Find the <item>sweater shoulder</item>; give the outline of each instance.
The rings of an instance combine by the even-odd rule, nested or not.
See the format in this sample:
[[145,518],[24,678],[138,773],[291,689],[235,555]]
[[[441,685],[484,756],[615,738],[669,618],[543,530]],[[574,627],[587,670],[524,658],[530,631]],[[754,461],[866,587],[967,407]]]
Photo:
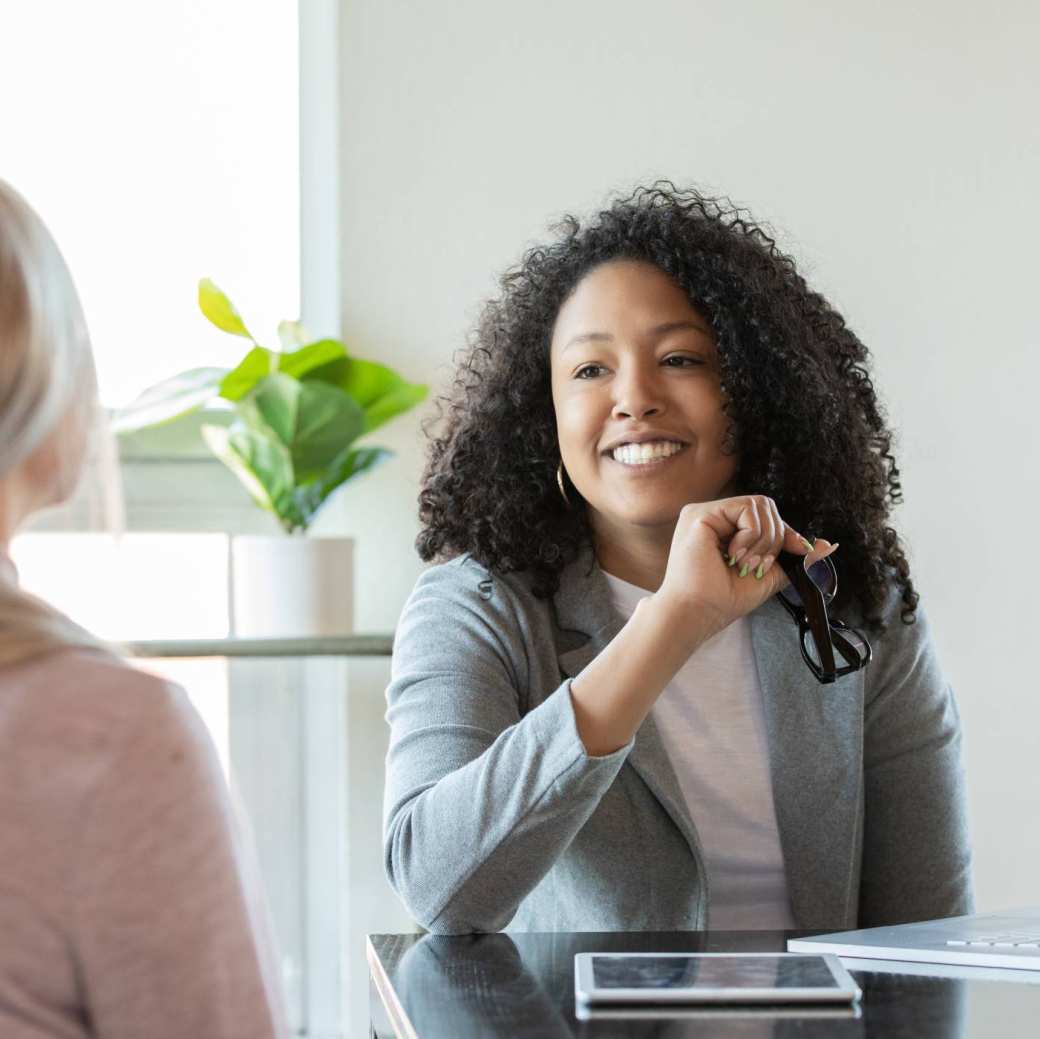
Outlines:
[[435,596],[477,609],[481,612],[493,612],[497,609],[506,608],[524,613],[541,613],[548,610],[549,602],[534,595],[531,589],[531,578],[526,572],[512,572],[505,574],[489,568],[468,553],[430,567],[421,574],[412,593],[412,598]]
[[92,766],[104,768],[139,728],[193,725],[193,709],[180,687],[157,675],[133,667],[112,654],[98,650],[69,649],[29,660],[0,671],[0,742],[9,754],[42,763],[51,760],[67,774],[77,765],[90,771]]

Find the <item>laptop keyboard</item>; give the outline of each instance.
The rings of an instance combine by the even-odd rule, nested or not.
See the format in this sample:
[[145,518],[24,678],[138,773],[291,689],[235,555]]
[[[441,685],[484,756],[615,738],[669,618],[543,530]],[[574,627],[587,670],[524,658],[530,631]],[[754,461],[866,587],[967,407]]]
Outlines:
[[947,939],[946,946],[974,948],[991,948],[1031,950],[1040,950],[1040,935],[1034,934],[1012,933],[1002,933],[989,935],[975,935],[961,939]]

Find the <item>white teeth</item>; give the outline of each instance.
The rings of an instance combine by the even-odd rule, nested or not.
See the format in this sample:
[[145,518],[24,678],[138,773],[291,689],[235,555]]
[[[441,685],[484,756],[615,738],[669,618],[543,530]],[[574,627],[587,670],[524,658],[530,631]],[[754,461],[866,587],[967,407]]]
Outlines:
[[652,441],[654,442],[624,444],[614,449],[611,455],[615,460],[628,465],[639,465],[644,464],[672,456],[682,450],[686,445],[670,441]]

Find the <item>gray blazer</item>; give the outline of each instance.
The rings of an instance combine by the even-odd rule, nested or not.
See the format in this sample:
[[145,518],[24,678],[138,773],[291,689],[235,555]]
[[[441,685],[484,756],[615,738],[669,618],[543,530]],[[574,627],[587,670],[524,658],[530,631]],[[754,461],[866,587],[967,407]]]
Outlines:
[[[554,600],[535,599],[524,574],[493,575],[467,555],[424,571],[405,607],[396,633],[387,717],[391,730],[386,782],[384,845],[387,876],[417,921],[432,932],[647,930],[706,929],[710,924],[710,893],[699,839],[651,713],[631,743],[606,757],[588,757],[577,733],[568,686],[622,628],[602,572],[588,552],[564,572]],[[796,627],[780,605],[771,600],[750,615],[752,639],[764,700],[774,801],[794,918],[802,928],[844,929],[970,913],[972,899],[958,713],[919,609],[916,625],[902,625],[893,591],[885,636],[872,639],[873,659],[867,668],[826,687],[816,682],[801,658]]]

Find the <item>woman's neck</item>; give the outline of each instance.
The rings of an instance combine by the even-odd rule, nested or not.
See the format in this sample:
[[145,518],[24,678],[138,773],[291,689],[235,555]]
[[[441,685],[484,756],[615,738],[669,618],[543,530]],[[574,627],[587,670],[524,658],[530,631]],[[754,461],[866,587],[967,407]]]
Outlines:
[[18,574],[10,555],[10,543],[31,510],[24,483],[19,479],[17,473],[7,474],[0,482],[0,579],[9,582],[18,580]]
[[602,569],[611,575],[647,591],[655,592],[662,584],[667,566],[673,531],[655,531],[646,537],[637,539],[630,538],[620,539],[607,536],[596,536],[595,547],[597,561]]
[[21,525],[32,511],[31,499],[25,482],[17,470],[13,473],[8,473],[0,481],[0,553],[8,557],[10,543]]
[[10,556],[9,545],[6,540],[0,540],[0,581],[17,584],[18,582],[18,575],[17,570]]

